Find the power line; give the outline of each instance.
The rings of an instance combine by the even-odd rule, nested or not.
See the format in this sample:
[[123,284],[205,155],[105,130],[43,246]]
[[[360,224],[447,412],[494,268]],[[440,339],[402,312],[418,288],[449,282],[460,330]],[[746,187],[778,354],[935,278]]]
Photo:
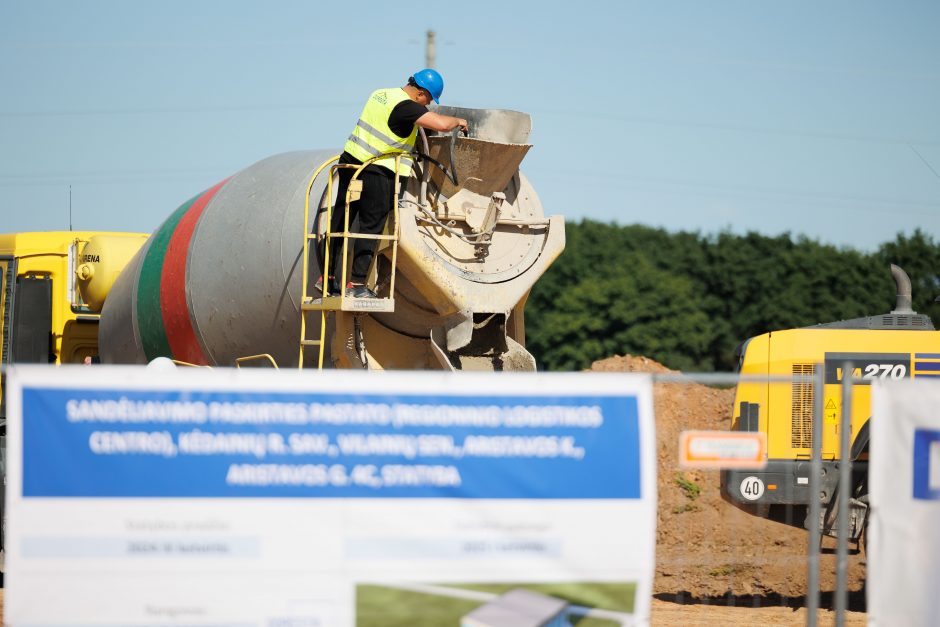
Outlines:
[[50,175],[29,175],[15,176],[0,175],[0,188],[23,187],[38,187],[70,184],[93,185],[107,185],[150,181],[183,180],[201,178],[220,179],[241,168],[221,168],[190,170],[144,171],[113,171],[109,173],[88,173],[70,174],[66,173]]
[[[848,203],[863,211],[882,213],[886,211],[883,206],[891,206],[890,212],[934,217],[940,208],[940,203],[906,200],[878,197],[868,197],[785,189],[765,188],[754,186],[720,184],[661,177],[643,177],[619,174],[615,177],[605,177],[597,172],[566,169],[536,167],[525,171],[531,180],[535,172],[544,171],[554,180],[567,176],[581,180],[585,178],[603,180],[604,184],[620,187],[634,187],[634,183],[653,185],[657,187],[668,186],[675,192],[683,196],[690,195],[691,191],[683,191],[675,188],[687,188],[707,190],[703,193],[713,197],[718,197],[722,194],[761,196],[786,197],[831,208],[833,203]],[[899,210],[898,206],[906,207]]]
[[341,35],[330,36],[318,33],[315,44],[310,38],[298,39],[249,39],[240,37],[228,39],[167,39],[163,40],[155,39],[114,40],[96,39],[8,39],[0,43],[0,50],[35,49],[48,49],[52,50],[65,49],[111,49],[115,48],[146,49],[215,49],[260,47],[267,48],[309,48],[327,43],[343,43],[349,40]]
[[748,125],[676,120],[641,116],[622,115],[585,111],[541,110],[538,114],[557,115],[569,118],[609,120],[632,123],[689,128],[778,135],[847,141],[865,142],[900,145],[940,146],[940,139],[925,139],[921,140],[901,137],[856,135],[848,133],[837,133],[826,131],[795,129],[786,129]]
[[916,150],[913,146],[909,144],[909,146],[913,152],[917,155],[930,171],[940,180],[940,176],[937,172],[927,160],[922,156],[920,152]]
[[291,110],[310,110],[334,108],[347,108],[354,107],[355,103],[351,102],[317,103],[280,104],[243,105],[213,105],[201,107],[130,108],[124,109],[105,109],[33,111],[0,111],[0,117],[18,118],[68,116],[91,116],[172,114],[209,113],[251,111]]

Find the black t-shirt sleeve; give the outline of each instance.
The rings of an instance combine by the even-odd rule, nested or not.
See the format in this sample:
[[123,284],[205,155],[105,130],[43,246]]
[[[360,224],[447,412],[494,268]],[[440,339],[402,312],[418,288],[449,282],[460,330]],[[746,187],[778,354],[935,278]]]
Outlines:
[[402,138],[406,138],[410,135],[414,128],[415,122],[428,111],[427,107],[409,99],[397,104],[393,109],[388,120],[388,126],[396,135]]

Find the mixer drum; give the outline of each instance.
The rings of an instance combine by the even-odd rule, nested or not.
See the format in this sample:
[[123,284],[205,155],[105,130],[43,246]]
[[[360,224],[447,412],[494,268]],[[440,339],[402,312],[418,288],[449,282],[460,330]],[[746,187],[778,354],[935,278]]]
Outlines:
[[[300,330],[299,309],[303,236],[302,221],[307,184],[312,172],[335,152],[293,152],[270,157],[244,170],[183,204],[159,227],[115,283],[105,303],[98,336],[102,358],[105,363],[145,363],[159,355],[194,364],[232,365],[237,357],[269,352],[281,366],[296,365]],[[322,194],[325,178],[311,196],[316,199]],[[318,275],[314,266],[311,273],[314,281]]]

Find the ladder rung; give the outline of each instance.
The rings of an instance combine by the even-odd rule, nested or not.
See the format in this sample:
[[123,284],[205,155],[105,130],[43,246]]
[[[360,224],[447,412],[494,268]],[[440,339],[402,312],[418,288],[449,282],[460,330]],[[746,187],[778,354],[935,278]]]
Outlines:
[[333,301],[338,301],[340,297],[328,297],[324,298],[316,298],[311,301],[302,303],[301,306],[301,311],[303,312],[328,310],[332,310],[338,308],[333,306]]
[[[350,232],[348,236],[351,239],[366,239],[389,240],[396,240],[398,239],[396,235],[380,235],[362,234]],[[318,239],[323,236],[323,234],[317,233],[306,233],[306,240]],[[332,238],[342,238],[345,236],[340,231],[335,233],[327,233]]]
[[349,298],[337,296],[328,296],[315,302],[305,303],[300,306],[303,311],[324,311],[371,312],[394,312],[394,298]]
[[318,340],[302,340],[301,343],[304,346],[318,346],[320,345],[320,341]]
[[[397,235],[385,235],[379,234],[375,235],[369,234],[363,234],[350,232],[347,236],[351,239],[359,239],[390,240],[398,240]],[[334,233],[327,233],[332,238],[341,238],[345,236],[342,232],[338,232]]]

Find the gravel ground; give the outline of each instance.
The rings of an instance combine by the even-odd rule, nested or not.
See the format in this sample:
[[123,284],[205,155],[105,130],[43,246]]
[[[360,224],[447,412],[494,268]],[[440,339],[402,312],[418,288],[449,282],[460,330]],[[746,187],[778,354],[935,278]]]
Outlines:
[[[654,387],[658,467],[658,513],[653,615],[655,625],[726,625],[735,622],[744,625],[798,625],[806,622],[805,607],[808,537],[804,530],[751,516],[720,499],[718,471],[681,471],[678,467],[678,441],[680,432],[688,429],[729,430],[734,391],[695,384],[656,383]],[[850,545],[849,568],[850,615],[846,624],[865,624],[865,557]],[[610,358],[593,363],[591,371],[677,373],[646,357],[627,356]],[[821,607],[832,610],[836,578],[835,541],[826,537],[820,559]],[[831,624],[835,617],[832,611],[821,611],[819,624]]]

